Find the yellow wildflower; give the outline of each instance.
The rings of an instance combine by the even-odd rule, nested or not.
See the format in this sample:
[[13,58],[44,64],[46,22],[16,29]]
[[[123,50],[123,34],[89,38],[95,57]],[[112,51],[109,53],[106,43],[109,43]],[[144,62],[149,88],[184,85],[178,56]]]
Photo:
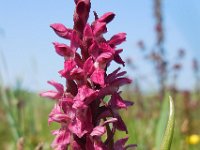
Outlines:
[[200,136],[196,134],[193,134],[187,137],[187,142],[192,145],[198,144],[200,141]]

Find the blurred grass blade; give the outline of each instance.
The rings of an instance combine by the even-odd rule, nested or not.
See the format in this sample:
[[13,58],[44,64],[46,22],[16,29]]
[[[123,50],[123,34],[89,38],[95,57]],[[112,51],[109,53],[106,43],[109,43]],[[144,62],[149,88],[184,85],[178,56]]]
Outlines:
[[5,92],[3,88],[4,87],[0,87],[0,92],[1,90],[0,94],[1,92],[2,99],[6,113],[7,118],[11,128],[11,130],[13,134],[13,136],[16,142],[18,140],[20,136],[19,132],[16,128],[16,123],[12,114],[10,111],[10,110],[7,97]]
[[20,134],[17,128],[16,123],[14,116],[11,111],[12,108],[10,108],[7,95],[2,81],[1,74],[0,76],[0,95],[1,95],[0,99],[2,100],[3,104],[4,107],[6,112],[6,116],[12,132],[14,139],[16,142],[19,139],[20,135]]
[[168,100],[169,102],[168,97],[169,94],[167,93],[164,98],[164,100],[162,100],[162,105],[159,118],[158,118],[156,130],[155,133],[156,131],[155,144],[155,149],[158,150],[160,149],[160,145],[162,141],[162,138],[164,134],[168,118],[168,114],[167,116],[168,112],[169,105]]
[[160,150],[170,150],[172,140],[173,136],[174,129],[175,119],[175,111],[173,99],[172,99],[170,95],[169,98],[170,109],[168,121],[166,129],[161,143]]

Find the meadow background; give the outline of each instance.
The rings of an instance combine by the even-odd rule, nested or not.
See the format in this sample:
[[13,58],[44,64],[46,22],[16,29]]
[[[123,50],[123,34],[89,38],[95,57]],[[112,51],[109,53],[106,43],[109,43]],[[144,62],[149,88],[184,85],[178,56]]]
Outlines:
[[[122,1],[109,0],[105,2],[96,0],[92,2],[92,10],[95,10],[100,15],[106,12],[111,11],[116,14],[114,21],[108,25],[108,32],[107,37],[119,32],[127,32],[127,40],[121,47],[125,49],[121,56],[126,62],[126,66],[122,69],[127,71],[129,77],[133,79],[133,83],[129,86],[123,88],[124,92],[124,98],[132,100],[135,103],[133,107],[122,113],[127,124],[129,133],[129,143],[134,143],[138,144],[138,150],[144,150],[155,149],[161,138],[168,111],[167,105],[165,100],[168,94],[172,95],[175,102],[176,114],[176,120],[174,138],[172,144],[172,149],[195,150],[200,149],[200,86],[199,62],[200,52],[199,38],[200,32],[200,2],[197,0],[179,0],[175,1],[169,0],[161,0],[160,14],[163,19],[161,22],[163,35],[162,43],[158,43],[159,38],[159,33],[156,29],[159,19],[155,15],[155,5],[158,0],[139,1],[133,0]],[[24,149],[50,149],[50,144],[53,139],[50,131],[56,128],[57,124],[48,125],[47,119],[54,102],[43,98],[39,97],[38,93],[50,88],[45,81],[53,79],[60,82],[64,82],[57,73],[62,67],[63,60],[55,54],[52,42],[57,41],[61,41],[48,26],[53,23],[59,22],[64,24],[68,27],[72,27],[73,21],[74,2],[64,0],[56,1],[50,0],[38,1],[40,0],[30,1],[21,0],[17,1],[8,0],[0,2],[0,93],[0,149],[4,150],[24,147]],[[159,70],[160,61],[166,61],[167,65],[165,69],[166,78],[162,79],[162,74]],[[196,142],[189,139],[194,135],[197,135]],[[116,69],[116,65],[112,64],[111,70]],[[160,48],[164,49],[165,53],[160,53]],[[94,19],[92,14],[89,23]],[[123,135],[119,133],[116,138]],[[162,92],[162,87],[164,87],[164,94]],[[158,60],[155,56],[160,56]]]

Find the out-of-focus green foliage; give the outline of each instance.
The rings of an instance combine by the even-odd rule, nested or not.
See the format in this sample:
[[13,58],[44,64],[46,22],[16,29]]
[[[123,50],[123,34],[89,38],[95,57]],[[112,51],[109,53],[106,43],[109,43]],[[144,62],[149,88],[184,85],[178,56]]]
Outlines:
[[[49,149],[51,141],[53,140],[53,136],[52,136],[50,131],[54,128],[55,128],[55,124],[48,126],[48,122],[47,121],[49,112],[53,106],[52,102],[48,100],[40,98],[37,93],[32,93],[24,90],[18,89],[11,89],[7,88],[3,90],[6,92],[0,95],[0,117],[1,121],[0,132],[0,149],[16,149],[17,141],[13,140],[13,129],[17,131],[17,135],[19,136],[14,136],[16,138],[23,137],[25,149],[33,149],[39,144],[43,142],[47,150],[48,149]],[[3,106],[2,96],[6,96],[8,104],[7,104],[9,109],[12,112],[13,116],[8,118],[7,112],[8,114],[7,108],[4,104]],[[14,125],[11,121],[10,123],[10,118],[13,120],[14,119],[16,123],[14,128]]]

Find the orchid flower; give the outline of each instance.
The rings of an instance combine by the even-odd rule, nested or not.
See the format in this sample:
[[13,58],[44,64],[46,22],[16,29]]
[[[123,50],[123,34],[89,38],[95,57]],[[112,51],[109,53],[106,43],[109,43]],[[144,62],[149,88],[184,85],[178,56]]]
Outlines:
[[[80,149],[85,150],[106,150],[110,149],[119,150],[124,150],[130,147],[135,147],[136,145],[125,146],[128,136],[115,142],[114,141],[114,135],[117,129],[118,130],[128,133],[126,126],[118,111],[120,109],[126,109],[134,103],[123,99],[119,90],[120,87],[126,84],[130,84],[131,80],[125,77],[126,72],[124,71],[120,72],[120,68],[119,68],[109,74],[107,70],[112,61],[124,66],[124,62],[120,56],[122,49],[117,49],[117,46],[126,40],[126,33],[119,33],[106,40],[103,35],[107,32],[107,24],[113,20],[115,14],[111,12],[106,13],[100,17],[94,11],[95,19],[90,25],[88,21],[91,5],[90,0],[74,0],[76,6],[73,17],[74,23],[73,29],[65,27],[63,24],[57,23],[51,25],[51,27],[58,36],[70,41],[70,45],[56,42],[53,43],[57,54],[64,58],[64,68],[58,72],[66,81],[66,86],[63,85],[54,81],[48,81],[48,83],[55,87],[55,91],[49,91],[41,93],[41,96],[54,99],[56,104],[49,115],[48,123],[56,122],[60,124],[60,129],[53,131],[52,134],[56,136],[51,146],[57,150],[65,150],[69,148],[76,150]],[[107,96],[111,96],[107,103],[103,99]],[[102,136],[106,134],[106,139],[103,140]]]

